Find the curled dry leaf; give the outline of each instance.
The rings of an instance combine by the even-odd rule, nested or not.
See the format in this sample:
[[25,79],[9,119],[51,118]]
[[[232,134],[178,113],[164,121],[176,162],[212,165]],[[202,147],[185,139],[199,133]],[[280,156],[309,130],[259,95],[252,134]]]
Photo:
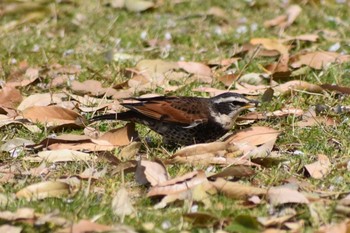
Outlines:
[[302,54],[298,54],[292,57],[291,60],[291,66],[294,68],[298,68],[304,65],[308,66],[315,69],[321,69],[325,68],[332,63],[337,63],[339,64],[350,61],[350,55],[343,55],[335,52],[321,51],[314,51],[316,52],[311,52]]
[[228,197],[238,199],[246,199],[251,196],[256,196],[265,195],[267,191],[264,189],[242,184],[238,182],[235,182],[227,181],[221,178],[219,178],[214,181],[210,182],[217,190],[218,192],[223,194]]
[[121,225],[121,224],[114,226],[109,226],[93,222],[89,220],[81,220],[77,223],[72,224],[74,225],[68,227],[61,230],[59,231],[66,233],[66,232],[73,233],[79,233],[96,232],[100,233],[105,232],[115,232],[113,233],[119,232],[132,233],[136,233],[134,230],[127,226]]
[[123,159],[121,160],[125,161],[129,160],[134,159],[138,152],[141,147],[142,143],[140,142],[131,142],[131,143],[123,148],[120,152],[118,156],[118,158]]
[[79,161],[90,161],[96,159],[96,156],[91,155],[87,153],[71,150],[65,149],[61,149],[63,150],[43,151],[42,151],[38,153],[38,157],[43,161],[55,163],[56,162],[60,162]]
[[97,169],[89,167],[85,169],[82,173],[79,174],[79,177],[82,179],[93,179],[97,180],[105,176],[107,172],[107,166],[105,166],[102,170],[98,171]]
[[268,119],[279,118],[289,116],[293,116],[298,117],[302,116],[304,112],[302,109],[292,108],[282,108],[284,109],[274,111],[274,112],[261,113],[257,112],[250,112],[245,115],[239,117],[239,120],[263,120]]
[[319,228],[317,231],[317,233],[348,233],[350,229],[350,219],[345,219],[345,220],[339,223],[336,223],[328,224]]
[[320,154],[318,156],[318,160],[315,162],[304,166],[306,170],[311,177],[315,179],[321,179],[325,177],[330,171],[331,167],[331,163],[329,159],[326,155]]
[[142,160],[140,161],[139,161],[137,166],[135,176],[136,176],[136,180],[139,184],[143,185],[149,183],[153,186],[161,185],[162,184],[169,179],[169,176],[165,167],[160,161],[152,161]]
[[17,212],[5,211],[0,212],[0,219],[8,221],[25,220],[31,220],[35,218],[35,213],[34,209],[28,208],[20,208],[15,211]]
[[62,103],[62,100],[66,95],[62,93],[40,93],[32,95],[31,95],[25,98],[20,104],[17,108],[20,111],[22,111],[27,108],[34,106],[47,106],[51,104],[58,104]]
[[231,166],[226,168],[220,172],[210,176],[209,179],[223,178],[230,177],[247,177],[251,176],[255,174],[255,171],[249,167],[244,165],[233,165]]
[[211,143],[206,143],[198,144],[187,146],[177,151],[172,157],[181,156],[188,156],[201,154],[208,153],[216,152],[218,151],[225,150],[230,146],[228,142],[213,142]]
[[293,91],[305,91],[315,93],[321,93],[323,92],[323,88],[318,85],[312,84],[304,81],[296,80],[292,80],[274,87],[273,90],[279,94],[285,95],[290,93]]
[[302,9],[299,5],[292,5],[288,7],[284,15],[278,16],[276,18],[269,20],[265,21],[264,24],[265,27],[270,27],[277,26],[284,29],[291,25],[296,19],[300,13],[301,13]]
[[234,143],[245,143],[256,146],[259,145],[263,144],[272,140],[276,140],[280,133],[281,132],[269,127],[259,126],[255,126],[239,131],[224,141],[226,141]]
[[33,133],[37,133],[41,132],[41,129],[37,126],[32,124],[24,123],[18,120],[15,120],[9,117],[2,115],[0,115],[0,128],[4,127],[5,126],[13,125],[17,127],[23,127],[27,129],[28,130]]
[[28,200],[28,201],[33,200],[44,199],[50,197],[59,197],[64,196],[70,194],[70,187],[67,183],[56,181],[44,181],[46,182],[35,183],[37,184],[30,185],[20,190],[16,193],[16,197],[19,198],[24,198]]
[[0,105],[1,107],[10,108],[15,108],[22,100],[22,96],[20,92],[20,91],[13,87],[8,86],[4,86],[0,91]]
[[278,39],[262,38],[254,38],[250,40],[250,43],[254,45],[258,45],[261,44],[265,49],[270,50],[275,50],[279,52],[282,56],[288,56],[289,52],[288,53],[289,48],[282,43],[283,41]]
[[183,69],[187,72],[193,74],[201,75],[206,76],[211,76],[212,74],[211,69],[207,66],[201,63],[195,62],[191,62],[179,61],[177,63],[179,67],[179,68]]
[[[109,144],[115,146],[123,146],[127,145],[131,142],[138,138],[138,135],[136,130],[135,129],[135,124],[133,123],[128,123],[123,127],[116,129],[111,130],[107,132],[97,139],[92,139],[93,142],[99,145],[105,145]],[[107,141],[107,144],[103,143]]]
[[38,79],[39,77],[39,69],[37,68],[28,68],[28,67],[24,69],[26,73],[22,74],[18,73],[20,75],[15,75],[9,78],[7,85],[8,85],[12,87],[24,87],[32,83]]
[[128,11],[135,12],[141,12],[149,9],[154,7],[154,3],[152,1],[138,0],[125,0],[125,7]]
[[267,193],[267,197],[269,201],[272,205],[278,205],[290,203],[305,204],[309,203],[308,199],[301,193],[296,190],[291,189],[284,187],[274,187],[269,189]]
[[116,215],[122,219],[122,223],[124,218],[124,217],[132,214],[136,211],[135,210],[132,205],[129,195],[127,191],[124,187],[121,187],[113,198],[112,203],[112,209],[115,215]]
[[147,194],[148,197],[163,195],[167,195],[179,193],[186,191],[193,188],[198,185],[206,181],[207,181],[206,175],[205,175],[204,171],[195,171],[186,174],[182,176],[169,180],[151,188]]
[[19,227],[6,224],[4,224],[0,226],[0,232],[13,233],[21,233],[22,231],[22,227]]
[[71,124],[73,125],[80,126],[82,125],[83,119],[81,115],[71,110],[56,106],[35,106],[28,108],[23,111],[23,117],[28,119],[32,121],[33,122],[37,122],[51,126],[55,126],[53,125],[59,126]]
[[108,97],[112,96],[118,92],[115,89],[111,88],[103,88],[101,83],[99,81],[95,80],[87,80],[83,82],[75,81],[74,80],[71,84],[71,89],[75,92],[79,94],[89,94],[93,96],[100,96],[105,95]]

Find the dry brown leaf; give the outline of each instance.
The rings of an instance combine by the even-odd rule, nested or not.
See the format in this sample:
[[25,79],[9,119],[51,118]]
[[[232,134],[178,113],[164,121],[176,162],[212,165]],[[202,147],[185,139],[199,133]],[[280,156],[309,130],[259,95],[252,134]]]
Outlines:
[[84,179],[93,179],[97,180],[105,176],[107,172],[107,166],[105,166],[102,170],[98,171],[97,169],[89,167],[85,169],[82,173],[79,174],[79,178]]
[[125,161],[129,160],[134,159],[138,152],[141,147],[142,143],[140,142],[131,142],[131,143],[123,148],[120,152],[118,156],[121,160]]
[[206,76],[210,77],[212,74],[211,69],[207,66],[201,63],[195,62],[190,62],[181,61],[177,62],[178,66],[180,66],[178,67],[184,70],[189,73],[194,74]]
[[215,174],[208,177],[210,179],[222,178],[231,177],[247,177],[251,176],[255,174],[255,171],[248,166],[242,165],[233,165],[231,166],[226,168],[220,172]]
[[135,210],[132,205],[128,192],[124,187],[120,187],[115,196],[113,197],[112,202],[112,210],[114,214],[121,218],[121,222],[123,222],[124,217],[132,214],[135,213]]
[[10,77],[8,80],[7,85],[11,86],[12,87],[19,87],[17,86],[23,87],[28,85],[32,83],[38,79],[39,77],[39,69],[37,68],[24,68],[22,71],[20,68],[20,73],[17,75],[13,75],[15,76],[10,75]]
[[47,145],[47,149],[52,150],[61,150],[66,149],[71,150],[75,150],[80,151],[78,150],[94,152],[103,151],[111,151],[115,149],[117,147],[113,145],[112,145],[105,141],[102,141],[106,143],[107,144],[101,145],[91,142],[87,142],[76,144],[78,143],[54,143],[48,146]]
[[259,126],[255,126],[239,131],[224,141],[226,141],[234,143],[245,143],[256,146],[259,145],[263,144],[272,140],[276,139],[280,133],[281,132],[269,127]]
[[293,91],[305,91],[313,93],[321,93],[323,92],[323,88],[318,85],[312,84],[304,81],[296,80],[292,80],[274,87],[273,88],[275,92],[275,93],[283,95],[289,94]]
[[73,225],[63,229],[59,230],[58,229],[58,233],[78,233],[97,232],[114,232],[113,229],[113,227],[96,223],[92,222],[89,220],[81,220],[77,223],[73,224]]
[[[4,116],[6,117],[0,117],[0,128],[4,127],[5,126],[13,125],[17,127],[17,126],[26,128],[28,130],[33,133],[37,133],[41,132],[41,129],[35,125],[34,125],[30,123],[24,123],[18,120],[14,120],[11,118]],[[3,116],[4,115],[0,115],[1,116]]]
[[71,110],[56,106],[35,106],[28,108],[23,111],[23,117],[28,119],[32,121],[33,122],[38,122],[40,123],[49,125],[49,126],[70,124],[78,126],[82,126],[82,116],[79,114]]
[[291,203],[305,204],[309,203],[308,199],[301,193],[296,190],[284,187],[274,187],[269,189],[267,193],[267,197],[269,201],[272,205],[277,205]]
[[83,82],[75,81],[74,80],[71,84],[71,89],[75,92],[82,95],[85,94],[89,94],[93,96],[101,96],[105,95],[108,97],[112,96],[118,92],[115,89],[111,88],[103,88],[101,83],[99,81],[95,80],[87,80]]
[[4,86],[0,91],[0,105],[1,107],[10,108],[15,108],[22,100],[22,96],[20,92],[20,91],[13,87],[8,86]]
[[294,68],[298,68],[304,65],[308,66],[315,69],[321,69],[326,68],[332,63],[337,63],[339,64],[350,61],[350,55],[343,55],[335,52],[321,51],[317,51],[313,52],[310,52],[302,54],[298,54],[292,57],[291,60],[291,66]]
[[149,9],[154,7],[154,3],[152,1],[138,0],[125,0],[125,7],[128,11],[135,12],[141,12]]
[[207,181],[206,175],[205,175],[204,171],[194,171],[173,179],[169,180],[151,188],[147,194],[148,197],[163,195],[168,195],[172,194],[181,193],[188,190],[193,188],[198,185],[206,181]]
[[228,197],[238,199],[246,199],[251,196],[255,196],[265,195],[267,191],[264,189],[242,184],[238,182],[233,182],[227,181],[221,178],[219,178],[214,181],[210,182],[217,190],[218,192],[223,194]]
[[285,14],[277,17],[273,19],[265,21],[264,24],[265,27],[269,27],[278,26],[283,29],[284,29],[291,25],[296,19],[299,15],[301,13],[302,9],[299,5],[290,5],[286,10]]
[[172,157],[172,158],[178,156],[188,156],[202,154],[207,153],[211,153],[223,150],[225,150],[230,146],[228,142],[214,142],[210,143],[206,143],[198,144],[187,146],[177,151]]
[[26,220],[30,220],[35,218],[35,213],[34,209],[28,208],[20,208],[15,211],[17,212],[5,211],[0,212],[0,219],[2,219],[8,221]]
[[138,138],[138,135],[136,130],[135,129],[135,124],[131,123],[128,123],[123,127],[116,129],[111,130],[105,133],[100,137],[97,139],[92,139],[93,142],[99,145],[109,145],[104,142],[106,142],[110,144],[110,145],[119,146],[123,146],[127,145],[131,142]]
[[331,167],[331,163],[329,159],[326,155],[320,154],[318,156],[318,160],[315,162],[304,166],[306,170],[311,177],[315,179],[321,179],[325,177],[330,171]]
[[297,117],[303,116],[304,112],[302,109],[292,108],[293,107],[290,108],[284,108],[280,110],[277,110],[273,112],[262,113],[256,112],[250,112],[245,115],[239,117],[238,119],[241,120],[261,120],[277,118],[290,116],[291,115]]
[[[71,150],[65,149],[61,149],[63,150],[43,151],[42,151],[37,154],[41,161],[49,162],[53,163],[58,162],[63,162],[76,161],[74,162],[81,161],[90,161],[96,159],[96,156],[91,155],[87,153]],[[31,158],[29,157],[25,157],[29,159]]]
[[295,123],[295,125],[302,128],[305,127],[315,126],[319,125],[332,126],[336,126],[338,123],[336,119],[326,116],[317,116],[305,117],[305,116],[302,118],[307,118]]
[[34,106],[47,106],[53,104],[58,104],[62,103],[62,100],[65,96],[65,94],[61,93],[40,93],[38,94],[30,95],[23,100],[17,108],[19,111],[23,111],[25,109]]
[[275,50],[279,52],[282,56],[287,56],[288,58],[289,51],[288,53],[289,48],[282,43],[282,40],[277,39],[261,38],[254,38],[250,40],[250,43],[254,45],[257,45],[261,44],[265,49],[270,50]]
[[6,224],[4,224],[0,226],[0,232],[13,233],[21,233],[22,231],[22,227],[14,226]]
[[328,225],[320,227],[316,232],[317,233],[348,233],[350,230],[350,219],[345,219],[345,220],[339,223],[328,224]]
[[28,200],[28,201],[33,200],[44,199],[50,197],[61,197],[70,194],[70,187],[67,183],[56,181],[46,181],[42,182],[30,185],[20,190],[16,193],[16,197],[19,198],[24,198]]
[[165,167],[160,161],[152,161],[143,160],[139,161],[137,166],[135,175],[136,179],[137,182],[142,185],[149,183],[152,185],[150,186],[155,186],[160,185],[166,181],[169,180],[169,176]]

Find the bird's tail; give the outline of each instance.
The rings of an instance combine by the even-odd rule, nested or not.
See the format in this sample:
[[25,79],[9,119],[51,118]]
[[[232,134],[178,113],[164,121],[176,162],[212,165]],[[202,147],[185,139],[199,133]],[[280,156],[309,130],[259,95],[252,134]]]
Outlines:
[[125,111],[127,112],[115,113],[102,115],[96,116],[90,119],[90,122],[100,121],[107,120],[117,120],[128,121],[132,121],[135,116],[135,113],[131,111]]
[[113,113],[115,114],[107,114],[103,115],[95,116],[89,120],[92,122],[106,120],[116,120],[117,116],[117,114]]

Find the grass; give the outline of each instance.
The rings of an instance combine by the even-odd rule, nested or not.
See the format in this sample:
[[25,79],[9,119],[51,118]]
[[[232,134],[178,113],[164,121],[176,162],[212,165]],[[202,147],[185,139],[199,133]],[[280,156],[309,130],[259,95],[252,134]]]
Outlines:
[[[218,1],[182,1],[176,5],[173,1],[164,1],[162,5],[152,10],[140,13],[133,13],[123,9],[115,9],[99,1],[75,1],[58,3],[43,0],[20,4],[16,11],[4,14],[0,21],[0,79],[6,80],[15,64],[25,60],[33,67],[43,67],[58,63],[64,65],[78,65],[83,68],[77,80],[98,79],[107,87],[127,79],[123,69],[135,66],[135,61],[119,62],[106,60],[106,51],[116,51],[134,55],[141,55],[147,59],[180,60],[204,62],[217,58],[226,58],[233,54],[233,45],[249,42],[251,38],[261,37],[270,38],[279,38],[280,32],[274,28],[268,29],[263,27],[263,21],[284,13],[285,9],[280,1]],[[334,116],[341,122],[335,127],[316,126],[302,129],[292,127],[295,119],[291,117],[255,123],[259,125],[265,125],[283,131],[277,142],[276,146],[283,154],[286,161],[277,165],[257,171],[256,176],[241,179],[242,183],[253,183],[263,187],[279,186],[292,175],[303,179],[303,165],[314,162],[318,154],[326,154],[334,166],[331,173],[321,180],[305,179],[312,189],[322,191],[349,192],[350,176],[346,168],[337,169],[337,163],[348,161],[350,148],[349,142],[348,117],[346,113]],[[52,198],[32,202],[14,199],[0,209],[14,211],[21,207],[34,208],[37,213],[50,213],[58,209],[60,215],[70,220],[93,219],[102,224],[113,225],[121,220],[112,213],[111,200],[123,182],[119,173],[113,176],[109,174],[92,183],[92,190],[86,196],[88,181],[82,181],[81,191],[73,196],[62,198]],[[315,1],[303,1],[301,14],[293,25],[284,32],[290,36],[318,32],[321,36],[318,42],[312,43],[302,43],[293,48],[293,53],[303,49],[314,50],[325,50],[338,41],[341,45],[339,52],[349,53],[349,6],[328,2],[320,4]],[[154,202],[144,197],[147,189],[136,184],[133,174],[125,174],[125,185],[130,193],[138,214],[125,218],[124,224],[129,225],[139,231],[144,230],[144,223],[154,223],[155,227],[148,232],[179,232],[183,230],[194,232],[213,232],[213,229],[196,228],[183,220],[182,216],[188,209],[181,204],[175,204],[168,208],[157,210],[153,209]],[[205,211],[199,204],[199,210],[209,213],[221,219],[232,219],[245,215],[257,217],[268,216],[271,210],[267,203],[251,208],[245,208],[242,202],[218,195],[211,197],[213,208]],[[269,104],[262,106],[262,110],[271,111],[279,109],[285,105],[306,109],[317,104],[332,106],[350,104],[348,96],[316,95],[297,93],[294,95],[275,98]],[[345,86],[349,85],[349,64],[333,65],[328,69],[320,71],[310,70],[300,79],[317,84],[321,83],[334,83]],[[10,127],[3,127],[0,132],[1,144],[14,137],[26,138],[38,142],[48,136],[47,132],[34,134],[22,129]],[[21,175],[15,177],[15,182],[2,184],[0,192],[12,197],[15,192],[28,185],[44,180],[44,178]],[[161,140],[159,136],[141,126],[138,128],[142,136],[152,138],[151,148],[142,148],[149,158],[167,158],[166,154],[160,152]],[[320,215],[320,225],[342,221],[345,216],[335,212],[334,207],[337,202],[335,197],[328,205],[313,210]],[[55,164],[55,169],[50,176],[50,180],[64,176],[73,176],[83,171],[87,165],[83,163]],[[312,232],[318,225],[318,220],[306,206],[298,206],[296,220],[304,220],[305,232]],[[142,35],[146,35],[146,39],[163,39],[171,34],[171,46],[169,50],[156,49],[148,49]],[[14,159],[4,152],[0,156],[0,164],[18,164],[22,167],[31,168],[38,165],[23,161],[26,154]],[[18,222],[13,224],[24,227],[24,232],[47,232],[57,230],[57,226],[48,224],[41,226]],[[227,14],[229,23],[224,24],[220,18],[205,15],[208,9],[214,6],[222,7]],[[259,66],[269,64],[269,59],[255,58],[243,73],[262,72]],[[173,177],[195,169],[191,166],[173,165],[168,167],[169,172]],[[202,84],[196,83],[179,90],[176,95],[200,96],[205,94],[192,92],[193,88]],[[21,89],[23,95],[30,95],[37,92],[47,92],[35,86]],[[8,30],[3,29],[15,20],[25,20],[23,24]],[[105,129],[115,127],[115,123],[104,123],[98,127]],[[243,58],[239,63],[239,68],[245,67],[249,58]],[[33,20],[28,20],[30,12],[38,14]],[[97,167],[111,166],[106,162],[100,162]],[[247,30],[244,34],[236,31],[243,26]],[[328,39],[326,33],[336,34],[334,38]],[[158,88],[156,92],[164,95],[164,89]],[[213,83],[214,87],[225,88],[219,83]],[[294,150],[302,151],[299,155],[291,154]],[[25,8],[23,4],[29,4],[29,9]],[[252,233],[262,229],[251,229]],[[231,230],[242,231],[230,226]],[[257,25],[256,31],[251,25]],[[48,81],[44,75],[43,82]],[[0,219],[0,224],[6,223]]]

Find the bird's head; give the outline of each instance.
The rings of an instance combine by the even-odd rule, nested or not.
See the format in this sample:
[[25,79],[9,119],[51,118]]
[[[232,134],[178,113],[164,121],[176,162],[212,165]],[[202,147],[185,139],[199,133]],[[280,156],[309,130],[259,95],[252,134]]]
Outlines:
[[236,119],[243,110],[257,106],[259,102],[254,100],[251,100],[240,94],[235,93],[227,92],[211,98],[212,106],[212,110],[211,114],[215,121],[220,124],[226,129],[231,129]]

